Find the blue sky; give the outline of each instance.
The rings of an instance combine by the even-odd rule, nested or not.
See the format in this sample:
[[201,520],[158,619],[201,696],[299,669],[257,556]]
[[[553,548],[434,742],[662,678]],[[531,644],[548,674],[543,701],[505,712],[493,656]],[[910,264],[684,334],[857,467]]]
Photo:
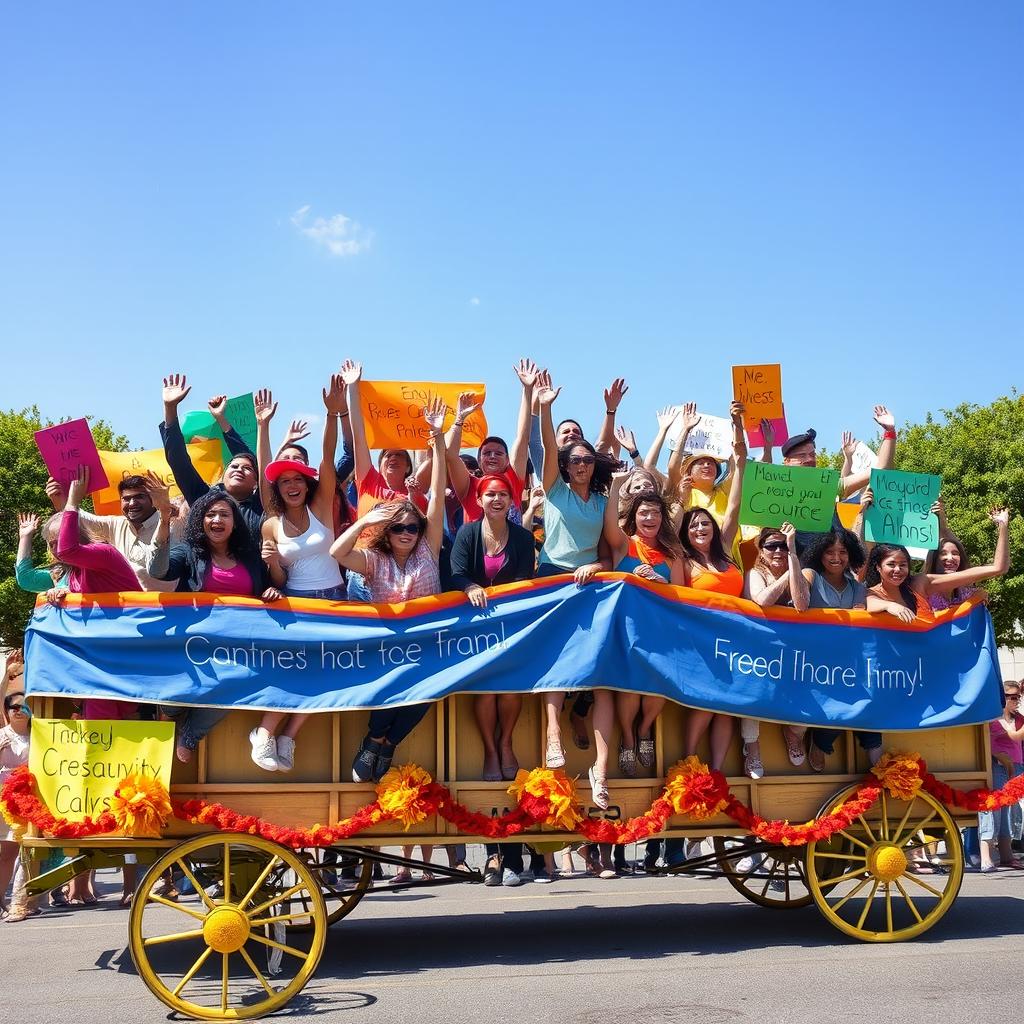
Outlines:
[[286,415],[316,412],[325,375],[346,356],[362,359],[371,378],[486,380],[491,428],[510,434],[518,397],[512,361],[532,355],[566,385],[556,410],[596,430],[603,386],[620,374],[631,384],[620,418],[648,442],[657,406],[694,398],[707,412],[725,412],[733,362],[781,362],[791,428],[814,424],[830,448],[844,427],[871,438],[871,405],[888,403],[902,422],[963,400],[987,402],[1021,381],[1024,154],[1022,112],[1024,7],[1018,3],[784,3],[707,4],[46,4],[9,7],[0,44],[3,158],[0,162],[0,331],[8,372],[0,376],[0,407],[38,404],[50,416],[104,415],[137,446],[156,446],[161,374],[187,371],[200,398],[272,385]]

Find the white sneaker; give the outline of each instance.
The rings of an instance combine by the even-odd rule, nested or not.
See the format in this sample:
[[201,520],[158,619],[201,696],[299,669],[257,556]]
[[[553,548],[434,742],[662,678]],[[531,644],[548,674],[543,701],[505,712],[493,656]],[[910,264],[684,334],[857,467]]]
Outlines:
[[277,756],[277,739],[261,728],[256,728],[250,732],[249,737],[252,748],[251,753],[251,759],[258,766],[267,771],[278,771],[280,767]]
[[505,868],[502,873],[501,885],[505,887],[517,887],[521,885],[522,881],[519,875],[510,869]]
[[684,855],[687,860],[696,858],[702,856],[702,840],[692,840],[686,839],[684,847]]
[[291,771],[294,766],[294,760],[295,740],[287,735],[281,735],[276,738],[276,752],[278,767],[277,771],[286,772]]

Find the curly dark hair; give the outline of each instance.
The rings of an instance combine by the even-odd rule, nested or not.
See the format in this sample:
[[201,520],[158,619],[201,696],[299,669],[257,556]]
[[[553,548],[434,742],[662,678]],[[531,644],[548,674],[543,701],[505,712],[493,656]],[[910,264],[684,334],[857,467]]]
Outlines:
[[619,462],[609,455],[598,452],[590,442],[584,439],[574,441],[560,448],[558,452],[558,465],[561,477],[565,483],[569,482],[568,466],[570,456],[574,449],[582,447],[595,458],[593,473],[589,485],[590,492],[604,495],[608,493],[613,474],[619,469]]
[[[701,507],[692,507],[684,513],[679,530],[678,539],[687,558],[706,568],[713,568],[719,571],[723,571],[735,563],[723,546],[720,526],[708,510]],[[692,520],[698,514],[707,515],[712,525],[712,537],[708,559],[693,546],[689,538],[689,527]]]
[[881,583],[881,577],[879,567],[882,561],[891,554],[900,553],[906,558],[908,569],[908,575],[899,588],[905,606],[916,613],[917,609],[917,602],[915,593],[911,584],[912,575],[909,571],[911,560],[909,553],[903,545],[877,544],[872,549],[868,557],[865,578],[865,584],[869,590]]
[[394,503],[388,519],[377,526],[373,538],[367,546],[385,554],[391,554],[392,550],[390,542],[389,530],[392,525],[407,514],[413,515],[420,524],[420,532],[417,545],[423,541],[427,527],[427,519],[416,505],[410,500],[403,500]]
[[[271,483],[271,511],[278,515],[283,515],[286,508],[279,486],[280,476]],[[310,478],[301,473],[302,478],[305,482],[307,487],[305,504],[308,508],[313,502],[319,486],[319,479]]]
[[663,517],[656,539],[656,547],[663,555],[672,560],[682,559],[683,551],[678,538],[672,528],[670,510],[666,501],[659,493],[641,492],[631,497],[625,506],[622,529],[630,537],[637,535],[637,515],[641,506],[648,504],[658,506]]
[[209,508],[215,503],[222,502],[228,504],[232,514],[233,526],[228,542],[228,551],[231,556],[237,559],[255,554],[255,545],[238,502],[220,487],[208,491],[191,505],[183,534],[182,541],[194,550],[206,556],[210,554],[209,542],[204,529],[204,517]]
[[851,570],[856,573],[863,567],[866,559],[864,550],[857,536],[851,531],[845,528],[835,528],[824,533],[816,534],[814,538],[805,548],[800,560],[803,567],[810,569],[819,574],[824,575],[822,560],[825,551],[838,542],[846,549]]

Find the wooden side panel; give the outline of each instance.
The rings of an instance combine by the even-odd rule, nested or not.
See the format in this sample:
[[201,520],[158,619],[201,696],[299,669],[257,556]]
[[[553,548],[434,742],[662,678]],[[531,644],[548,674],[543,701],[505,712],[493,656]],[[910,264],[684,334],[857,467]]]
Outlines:
[[330,782],[332,775],[331,713],[310,714],[296,738],[295,767],[288,775],[267,772],[255,765],[251,759],[250,731],[259,725],[263,712],[236,710],[230,712],[220,721],[206,738],[206,781],[211,784],[229,782],[273,785],[277,781],[293,783]]
[[[484,752],[483,740],[475,716],[475,710],[478,698],[472,695],[460,695],[449,699],[449,748],[451,760],[448,766],[448,778],[452,780],[469,781],[480,780],[483,772]],[[522,769],[529,770],[542,764],[543,709],[540,696],[526,695],[521,700],[521,709],[513,734],[513,750]]]

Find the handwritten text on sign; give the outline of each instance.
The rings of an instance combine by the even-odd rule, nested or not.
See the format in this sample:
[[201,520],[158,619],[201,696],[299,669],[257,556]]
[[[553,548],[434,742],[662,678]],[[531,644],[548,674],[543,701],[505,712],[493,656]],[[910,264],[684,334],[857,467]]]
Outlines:
[[[697,453],[710,454],[721,460],[730,458],[732,454],[732,440],[733,432],[731,420],[725,418],[702,413],[698,424],[687,436],[683,450],[688,454]],[[680,430],[676,429],[675,438],[670,438],[670,448],[674,451],[678,444]]]
[[839,483],[839,474],[836,470],[811,467],[800,467],[748,462],[743,480],[739,522],[746,525],[778,526],[787,521],[799,530],[814,532],[824,532],[831,529]]
[[761,364],[733,366],[733,398],[745,405],[744,424],[748,432],[758,428],[762,419],[772,420],[784,416],[781,383],[781,364]]
[[66,492],[71,481],[77,478],[80,465],[88,466],[90,471],[90,490],[95,491],[107,486],[108,482],[87,420],[82,418],[54,425],[35,432],[36,443],[49,473]]
[[[144,476],[147,471],[152,471],[169,487],[171,498],[179,497],[181,493],[175,482],[162,448],[144,451],[112,452],[100,451],[99,454],[109,485],[93,494],[94,509],[98,515],[117,515],[121,513],[120,500],[116,485],[126,477],[137,475]],[[220,440],[189,443],[187,450],[192,463],[202,479],[210,485],[220,478],[223,467]]]
[[[359,384],[360,404],[368,446],[372,449],[402,448],[407,449],[426,449],[429,445],[430,430],[423,418],[423,408],[432,396],[440,396],[449,408],[445,421],[445,430],[452,425],[460,392],[470,392],[482,403],[485,396],[485,386],[480,383],[461,383],[364,381]],[[487,423],[481,408],[472,414],[464,422],[462,437],[462,448],[477,448],[487,435]]]
[[106,812],[120,781],[130,774],[141,774],[161,781],[169,788],[175,723],[169,722],[33,719],[31,724],[30,767],[43,802],[51,813],[74,821]]
[[865,514],[865,540],[875,543],[910,545],[933,551],[938,547],[938,518],[930,509],[938,499],[941,488],[941,477],[936,475],[911,473],[893,470],[872,469],[870,479],[874,500]]

